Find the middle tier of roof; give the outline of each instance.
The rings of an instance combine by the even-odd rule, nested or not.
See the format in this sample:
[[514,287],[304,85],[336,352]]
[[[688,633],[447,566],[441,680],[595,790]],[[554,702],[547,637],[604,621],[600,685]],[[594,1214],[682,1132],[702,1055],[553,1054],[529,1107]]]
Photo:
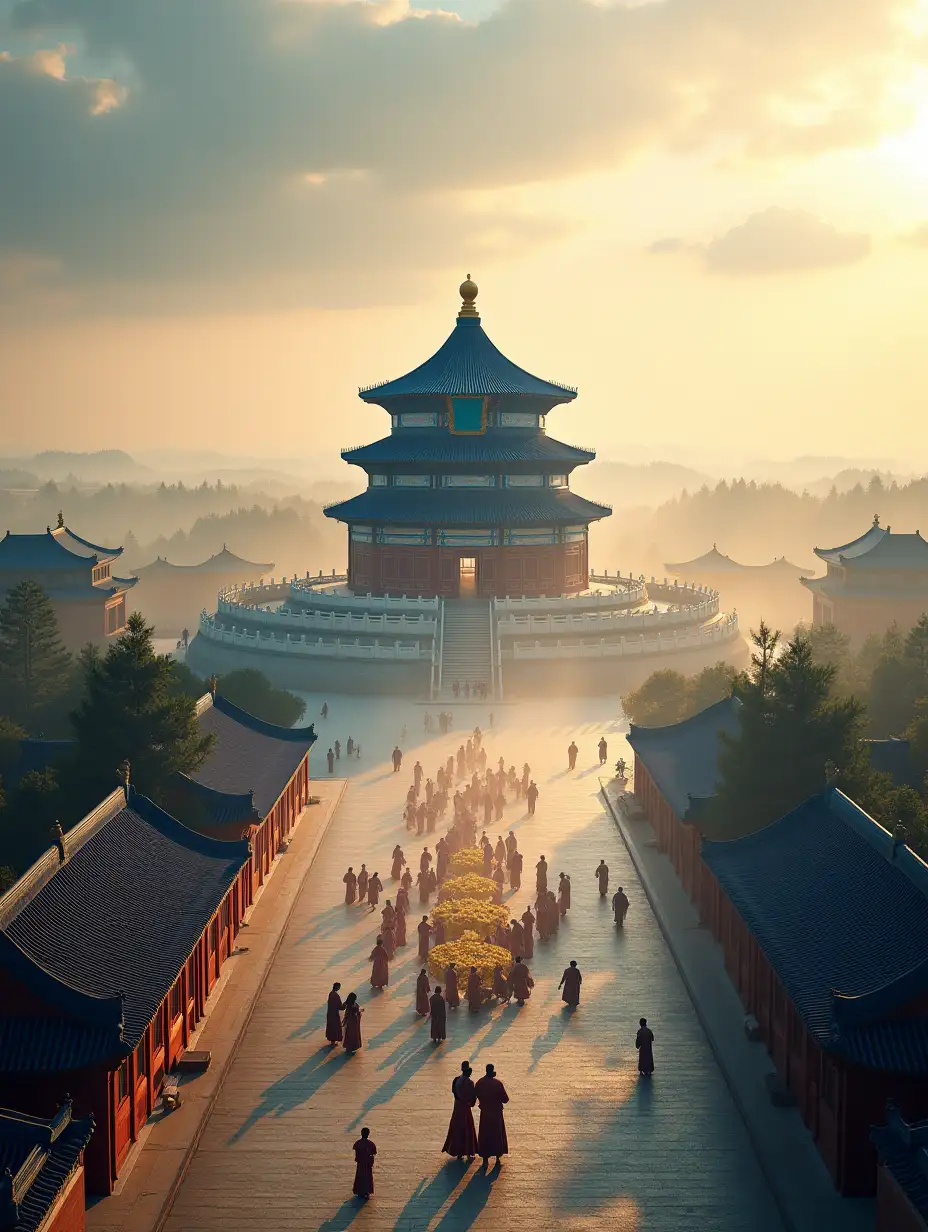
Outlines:
[[530,463],[571,467],[593,461],[595,452],[566,444],[537,431],[506,428],[491,430],[479,435],[456,435],[440,429],[413,430],[400,428],[390,435],[364,446],[343,450],[340,454],[345,461],[366,468],[371,465],[452,463],[481,465]]
[[585,523],[608,516],[612,512],[608,507],[589,501],[566,488],[523,489],[517,488],[456,490],[445,488],[422,489],[410,488],[370,488],[357,496],[324,509],[326,516],[343,522],[400,525],[547,526]]

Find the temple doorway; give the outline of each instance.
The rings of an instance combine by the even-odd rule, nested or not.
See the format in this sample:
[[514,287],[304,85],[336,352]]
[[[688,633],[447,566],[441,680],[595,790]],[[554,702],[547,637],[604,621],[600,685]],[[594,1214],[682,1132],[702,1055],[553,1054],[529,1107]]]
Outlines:
[[476,557],[463,557],[459,557],[459,579],[458,592],[460,597],[477,597],[477,562]]

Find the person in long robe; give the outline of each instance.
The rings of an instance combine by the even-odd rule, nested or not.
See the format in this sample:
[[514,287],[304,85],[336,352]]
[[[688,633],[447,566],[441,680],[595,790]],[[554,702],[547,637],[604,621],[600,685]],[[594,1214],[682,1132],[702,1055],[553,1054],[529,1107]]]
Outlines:
[[391,756],[394,772],[394,773],[398,773],[401,767],[403,754],[399,747],[395,746]]
[[363,903],[366,899],[369,879],[369,874],[366,868],[366,864],[363,862],[357,877],[357,883],[358,899],[359,903]]
[[429,1000],[430,1036],[431,1040],[436,1043],[443,1042],[446,1038],[446,1002],[442,994],[440,986],[436,985],[434,990]]
[[371,986],[378,989],[384,989],[389,983],[389,962],[387,953],[384,946],[382,937],[378,936],[375,946],[369,957],[372,963]]
[[409,897],[408,890],[402,883],[396,893],[396,911],[405,914],[409,914]]
[[523,927],[523,941],[522,952],[524,957],[529,959],[533,957],[534,949],[534,935],[533,931],[536,922],[536,918],[529,905],[523,914],[521,920]]
[[361,1137],[352,1145],[356,1163],[354,1183],[352,1193],[366,1202],[374,1193],[373,1166],[374,1157],[377,1153],[377,1149],[370,1137],[370,1128],[364,1127],[361,1131]]
[[401,888],[406,892],[408,900],[408,894],[413,882],[413,876],[408,866],[407,866],[401,879]]
[[498,836],[494,851],[494,855],[497,863],[504,864],[507,857],[507,849],[502,836]]
[[351,1054],[362,1048],[361,1026],[361,1016],[363,1012],[357,1001],[357,995],[352,992],[347,997],[344,1004],[344,1017],[343,1022],[344,1032],[343,1049]]
[[455,962],[450,962],[447,967],[444,974],[445,984],[445,1000],[449,1008],[457,1009],[460,1004],[460,997],[457,973],[455,967]]
[[502,789],[499,789],[494,800],[494,811],[495,821],[499,822],[502,818],[506,803]]
[[432,929],[427,915],[423,915],[420,922],[417,926],[418,942],[418,957],[425,961],[428,957]]
[[416,882],[418,887],[420,904],[428,904],[430,893],[430,882],[428,872],[421,872],[417,875]]
[[426,880],[429,894],[435,893],[437,891],[438,885],[436,874],[434,869],[429,869],[426,875]]
[[445,944],[446,940],[446,928],[444,920],[440,918],[435,922],[433,928],[434,946]]
[[345,896],[345,900],[346,905],[352,905],[355,901],[358,879],[354,873],[353,869],[350,865],[347,872],[343,877],[343,881],[346,887]]
[[559,989],[563,988],[562,999],[570,1008],[575,1008],[579,1005],[580,997],[580,989],[582,982],[582,976],[575,960],[571,960],[569,966],[565,969],[558,987]]
[[612,900],[612,904],[615,922],[617,926],[622,927],[629,907],[629,900],[625,894],[622,886],[619,886],[617,891]]
[[482,849],[483,861],[483,875],[487,877],[491,877],[493,868],[493,851],[492,846],[488,840],[483,845]]
[[560,876],[557,896],[557,900],[560,916],[564,917],[570,907],[570,880],[568,875],[561,873]]
[[574,741],[572,740],[567,750],[568,754],[569,770],[575,770],[577,757],[579,750]]
[[395,915],[394,922],[394,935],[396,947],[402,947],[407,944],[406,925],[406,913],[398,908]]
[[485,793],[483,801],[484,817],[484,822],[488,825],[492,821],[493,811],[493,795],[488,789]]
[[519,850],[514,850],[509,857],[509,876],[510,888],[515,891],[521,889],[521,879],[523,864],[523,858]]
[[423,775],[424,772],[420,762],[417,760],[413,768],[414,778],[414,784],[417,795],[420,789]]
[[427,820],[427,809],[425,803],[421,802],[418,806],[416,812],[416,833],[419,837],[424,834]]
[[398,843],[393,850],[392,860],[391,875],[394,881],[399,880],[402,875],[403,868],[406,864],[406,859],[401,846]]
[[517,849],[517,840],[512,829],[510,830],[505,840],[506,856],[506,860],[507,866],[513,854]]
[[498,864],[493,872],[492,877],[497,887],[494,901],[501,905],[505,884],[505,875],[502,864]]
[[654,1035],[647,1023],[647,1019],[643,1017],[639,1021],[639,1029],[636,1035],[636,1048],[638,1052],[638,1068],[641,1075],[650,1077],[654,1071],[653,1047]]
[[517,956],[514,964],[510,972],[510,982],[512,994],[517,1000],[517,1004],[521,1007],[531,994],[531,989],[534,985],[534,981],[527,967],[524,963],[521,956]]
[[511,952],[514,957],[522,954],[524,947],[524,931],[520,922],[515,919],[511,919],[509,926],[509,947]]
[[492,990],[499,1000],[508,1004],[511,998],[511,991],[507,977],[503,972],[502,965],[498,964],[494,967],[492,987]]
[[381,913],[384,926],[390,925],[392,926],[394,921],[396,912],[389,899],[385,901],[385,906]]
[[340,982],[334,982],[332,989],[328,995],[325,1034],[327,1040],[333,1047],[343,1040],[343,1031],[341,1019],[341,1013],[344,1008],[339,991],[341,987]]
[[498,921],[492,943],[501,948],[508,948],[507,943],[508,939],[503,921]]
[[549,914],[550,934],[556,934],[559,928],[560,918],[557,899],[555,897],[554,892],[549,890],[547,894],[547,903]]
[[423,967],[420,971],[416,983],[416,1011],[417,1015],[424,1017],[429,1014],[430,1007],[429,996],[430,988],[426,969]]
[[392,923],[382,926],[381,933],[381,938],[383,942],[383,947],[386,953],[388,960],[392,960],[395,955],[396,946],[395,941],[395,931]]
[[436,875],[439,882],[443,881],[447,875],[448,861],[448,844],[445,837],[441,837],[436,845]]
[[478,1133],[478,1153],[482,1158],[486,1168],[491,1156],[495,1156],[498,1164],[504,1154],[508,1154],[508,1142],[503,1109],[509,1098],[503,1084],[496,1076],[495,1067],[488,1063],[485,1076],[475,1084],[475,1094],[480,1106],[480,1117]]
[[536,865],[536,891],[539,895],[547,891],[547,876],[548,866],[543,853]]
[[469,1012],[477,1012],[481,1008],[483,1001],[483,991],[480,976],[475,966],[471,966],[466,989],[466,997],[468,1004]]
[[598,881],[599,894],[601,898],[606,898],[608,891],[609,873],[609,869],[604,860],[602,859],[595,871],[595,875]]
[[367,889],[367,901],[372,912],[375,910],[379,902],[379,894],[383,887],[376,870],[371,876],[368,882]]
[[326,755],[328,771],[331,775],[334,771],[334,767],[335,757],[332,748],[330,747]]
[[598,749],[600,765],[605,764],[607,759],[607,743],[605,738],[603,735],[598,744]]
[[527,805],[527,812],[528,816],[534,816],[536,809],[539,791],[534,781],[531,781],[525,793]]
[[471,1160],[477,1153],[477,1137],[472,1110],[476,1103],[475,1085],[472,1079],[472,1068],[465,1060],[461,1065],[461,1073],[452,1081],[453,1110],[442,1151],[460,1160],[466,1156]]
[[537,926],[538,936],[541,941],[547,941],[550,935],[550,929],[547,899],[547,893],[538,896],[536,903]]

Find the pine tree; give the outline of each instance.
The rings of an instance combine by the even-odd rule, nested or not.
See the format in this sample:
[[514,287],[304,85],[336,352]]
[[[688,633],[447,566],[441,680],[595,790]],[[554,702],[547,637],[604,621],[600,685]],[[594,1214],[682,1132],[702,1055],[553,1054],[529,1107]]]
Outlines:
[[175,664],[169,657],[157,655],[152,647],[153,630],[138,612],[128,618],[126,631],[109,647],[103,659],[85,661],[85,697],[71,718],[77,739],[79,775],[100,796],[116,788],[118,766],[128,760],[132,782],[141,792],[160,801],[174,773],[190,773],[203,763],[212,745],[212,736],[203,736],[197,723],[194,699],[178,691],[174,679]]
[[62,643],[55,611],[45,591],[35,582],[24,580],[9,591],[0,611],[0,681],[8,714],[31,729],[43,709],[68,688],[71,660]]

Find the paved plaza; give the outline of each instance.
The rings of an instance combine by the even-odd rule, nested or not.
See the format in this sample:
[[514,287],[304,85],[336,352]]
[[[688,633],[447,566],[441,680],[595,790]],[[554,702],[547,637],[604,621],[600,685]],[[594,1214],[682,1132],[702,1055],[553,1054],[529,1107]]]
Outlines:
[[[336,763],[336,774],[349,777],[349,785],[298,900],[258,1003],[166,1225],[173,1232],[201,1229],[392,1229],[398,1232],[502,1228],[521,1230],[614,1228],[629,1232],[782,1232],[782,1224],[735,1108],[612,819],[599,797],[598,739],[606,734],[610,760],[629,754],[614,707],[605,699],[497,706],[494,730],[488,730],[489,706],[457,706],[452,735],[425,737],[422,707],[399,701],[329,698],[329,719],[319,722],[313,773],[325,772],[325,751],[336,738],[361,740],[362,760]],[[407,836],[402,824],[402,805],[417,756],[430,775],[479,721],[490,760],[530,764],[541,794],[535,819],[513,802],[491,836],[514,829],[526,862],[522,892],[506,897],[516,915],[534,898],[534,863],[544,852],[553,885],[562,870],[572,875],[572,909],[554,942],[538,943],[530,966],[537,985],[526,1007],[449,1011],[448,1041],[436,1047],[414,1009],[416,894],[412,895],[409,947],[398,952],[385,994],[370,989],[368,960],[380,916],[344,905],[341,877],[349,864],[377,869],[391,898],[390,851],[398,840],[415,867],[423,840]],[[466,1058],[478,1074],[492,1061],[511,1096],[506,1112],[511,1153],[498,1171],[466,1166],[439,1154],[451,1112],[450,1084]],[[324,1046],[325,997],[335,979],[360,995],[364,1049],[353,1057]],[[364,1124],[378,1146],[374,1199],[362,1208],[351,1199],[353,1142]],[[632,903],[625,930],[614,929],[609,908],[598,896],[593,870],[603,856]],[[654,1029],[656,1072],[650,1084],[638,1078],[633,1037],[642,1014]],[[584,974],[582,1005],[573,1017],[565,1014],[556,985],[571,957]],[[387,757],[406,726],[403,772],[394,776]],[[572,737],[581,749],[576,773],[566,773],[566,748]],[[318,715],[323,698],[310,696],[307,720]]]

